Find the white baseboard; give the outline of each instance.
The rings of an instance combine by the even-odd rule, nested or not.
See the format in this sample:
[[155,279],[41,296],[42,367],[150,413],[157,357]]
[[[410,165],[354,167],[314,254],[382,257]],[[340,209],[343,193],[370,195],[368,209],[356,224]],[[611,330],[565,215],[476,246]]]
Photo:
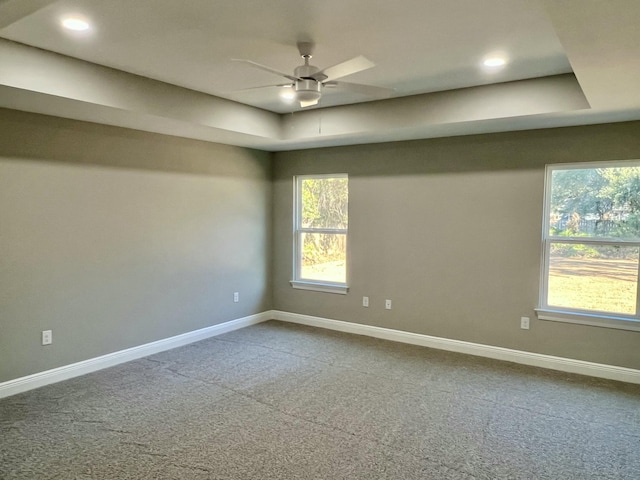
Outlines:
[[328,329],[421,346],[490,358],[566,372],[631,383],[640,384],[640,370],[541,354],[438,337],[384,328],[280,311],[272,311],[272,319]]
[[47,385],[89,373],[126,362],[171,349],[265,321],[273,318],[273,312],[268,311],[178,335],[157,341],[126,349],[90,359],[0,383],[0,398],[6,397]]
[[245,317],[153,342],[12,380],[0,384],[0,398],[6,397],[47,385],[96,371],[225,333],[272,319],[399,342],[490,358],[566,372],[632,383],[640,385],[640,370],[528,352],[402,331],[281,311],[272,310]]

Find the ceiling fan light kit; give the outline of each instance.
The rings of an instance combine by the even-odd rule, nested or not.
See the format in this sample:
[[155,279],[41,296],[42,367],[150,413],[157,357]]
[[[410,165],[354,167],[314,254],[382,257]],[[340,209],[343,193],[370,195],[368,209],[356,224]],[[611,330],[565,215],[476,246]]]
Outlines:
[[314,105],[318,103],[322,95],[321,88],[321,83],[312,79],[302,79],[296,81],[294,86],[296,94],[296,98],[302,107]]

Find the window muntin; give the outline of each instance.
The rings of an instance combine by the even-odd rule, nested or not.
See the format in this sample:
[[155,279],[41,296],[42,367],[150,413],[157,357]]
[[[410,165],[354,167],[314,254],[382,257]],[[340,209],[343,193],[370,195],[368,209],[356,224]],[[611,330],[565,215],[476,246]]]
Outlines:
[[640,161],[548,166],[546,175],[543,273],[540,304],[540,311],[553,311],[564,314],[587,315],[591,325],[596,317],[629,321],[640,321],[639,281],[640,219]]
[[294,263],[294,287],[296,282],[347,287],[347,243],[348,221],[348,177],[345,173],[333,175],[312,175],[295,177],[295,189],[294,248],[295,252]]

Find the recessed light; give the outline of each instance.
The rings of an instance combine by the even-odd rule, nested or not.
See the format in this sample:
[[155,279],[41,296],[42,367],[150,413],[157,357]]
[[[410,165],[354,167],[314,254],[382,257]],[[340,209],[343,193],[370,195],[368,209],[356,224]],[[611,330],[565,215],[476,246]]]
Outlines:
[[501,57],[489,57],[489,58],[484,59],[483,64],[488,67],[497,67],[502,66],[506,64],[506,62],[505,58]]
[[80,18],[76,17],[67,17],[62,20],[63,27],[69,30],[76,31],[84,31],[88,30],[90,26],[88,22]]

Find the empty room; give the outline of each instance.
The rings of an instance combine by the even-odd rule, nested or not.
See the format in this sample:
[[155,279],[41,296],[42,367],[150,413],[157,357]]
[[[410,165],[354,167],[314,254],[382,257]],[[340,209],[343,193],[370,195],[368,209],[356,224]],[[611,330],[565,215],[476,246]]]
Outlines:
[[640,16],[638,0],[275,0],[271,1],[205,0],[0,0],[0,479],[443,479],[626,479],[640,479]]

